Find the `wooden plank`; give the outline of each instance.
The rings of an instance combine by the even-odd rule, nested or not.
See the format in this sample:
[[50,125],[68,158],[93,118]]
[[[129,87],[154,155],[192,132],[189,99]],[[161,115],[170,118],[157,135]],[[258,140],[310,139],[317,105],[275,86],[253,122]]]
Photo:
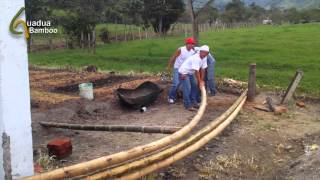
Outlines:
[[262,111],[269,112],[270,112],[270,109],[262,105],[258,105],[254,106],[254,108]]
[[286,93],[281,102],[281,104],[284,104],[288,103],[288,102],[292,97],[301,80],[303,75],[303,71],[299,70],[297,70],[295,75],[293,79],[286,92]]

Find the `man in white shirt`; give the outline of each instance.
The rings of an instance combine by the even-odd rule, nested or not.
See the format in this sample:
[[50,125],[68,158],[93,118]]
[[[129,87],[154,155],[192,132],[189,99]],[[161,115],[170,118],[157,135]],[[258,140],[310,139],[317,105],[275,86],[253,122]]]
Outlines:
[[[183,96],[184,104],[185,108],[191,111],[195,111],[197,110],[193,107],[195,106],[199,106],[197,105],[197,101],[199,94],[199,90],[201,86],[204,86],[204,82],[205,70],[207,67],[207,57],[209,53],[209,47],[206,45],[200,47],[200,51],[192,56],[186,59],[178,70],[181,84],[182,84]],[[194,76],[196,77],[198,83],[198,87],[197,85]]]
[[179,87],[180,83],[178,70],[186,59],[193,55],[195,52],[193,48],[194,48],[195,40],[192,38],[187,38],[185,41],[185,46],[179,48],[169,60],[167,68],[168,72],[173,66],[173,78],[172,85],[169,91],[168,100],[169,103],[171,104],[175,102],[176,101],[176,97],[177,91]]
[[[210,51],[207,57],[207,66],[205,79],[206,89],[210,97],[211,96],[215,96],[215,95],[217,92],[215,85],[215,64],[216,60]],[[194,47],[196,53],[199,52],[200,47]]]

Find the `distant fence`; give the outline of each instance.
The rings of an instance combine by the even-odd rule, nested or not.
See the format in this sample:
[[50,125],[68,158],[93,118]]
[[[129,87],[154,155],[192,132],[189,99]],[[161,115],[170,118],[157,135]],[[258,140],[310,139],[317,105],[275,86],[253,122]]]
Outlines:
[[[132,28],[124,26],[123,27],[109,32],[109,39],[110,43],[127,41],[138,40],[151,39],[163,37],[159,33],[155,33],[152,28],[145,29],[140,27]],[[68,44],[66,36],[62,34],[53,36],[37,37],[32,38],[32,41],[30,45],[30,50],[32,51],[51,50],[56,49],[67,48]],[[224,23],[215,23],[211,24],[199,24],[199,32],[218,32],[223,31],[227,29],[248,28],[257,26],[257,23],[234,23],[230,24]],[[165,37],[175,36],[179,36],[184,35],[184,37],[189,37],[192,33],[192,24],[174,24],[167,33]],[[100,45],[104,43],[100,39],[97,33],[97,44]]]

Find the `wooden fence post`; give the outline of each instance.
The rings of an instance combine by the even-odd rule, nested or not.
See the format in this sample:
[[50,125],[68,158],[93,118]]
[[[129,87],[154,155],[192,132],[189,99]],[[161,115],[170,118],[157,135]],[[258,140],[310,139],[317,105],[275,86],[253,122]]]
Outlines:
[[292,81],[287,90],[285,95],[282,100],[281,103],[282,104],[288,103],[288,102],[292,97],[296,89],[299,84],[301,79],[302,79],[303,73],[303,71],[299,70],[297,70],[295,75]]
[[125,41],[127,41],[126,26],[125,24],[124,35]]
[[115,41],[118,42],[118,38],[117,29],[115,32]]
[[141,41],[142,39],[141,32],[141,28],[139,26],[138,32],[139,30],[139,37]]
[[88,39],[87,40],[88,49],[90,52],[91,46],[91,38],[90,31],[87,35]]
[[254,63],[252,64],[250,64],[249,69],[249,73],[248,90],[248,101],[253,102],[255,98],[256,88],[256,64]]
[[135,40],[134,33],[133,27],[132,29],[131,27],[132,40]]
[[149,37],[148,32],[148,27],[145,31],[146,35],[146,39],[150,38]]

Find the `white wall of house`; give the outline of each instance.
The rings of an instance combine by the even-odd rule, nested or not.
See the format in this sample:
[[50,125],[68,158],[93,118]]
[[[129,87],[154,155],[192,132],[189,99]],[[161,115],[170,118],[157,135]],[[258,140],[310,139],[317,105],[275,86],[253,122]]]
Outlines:
[[[1,14],[0,19],[0,127],[0,144],[2,145],[0,148],[0,158],[1,162],[0,167],[0,179],[4,179],[5,174],[9,179],[11,175],[14,180],[20,177],[28,176],[33,174],[33,161],[32,138],[31,122],[30,99],[28,65],[27,47],[27,43],[23,35],[14,35],[10,33],[9,28],[10,22],[21,7],[24,7],[24,0],[0,0],[0,10]],[[25,19],[24,15],[20,18]]]

